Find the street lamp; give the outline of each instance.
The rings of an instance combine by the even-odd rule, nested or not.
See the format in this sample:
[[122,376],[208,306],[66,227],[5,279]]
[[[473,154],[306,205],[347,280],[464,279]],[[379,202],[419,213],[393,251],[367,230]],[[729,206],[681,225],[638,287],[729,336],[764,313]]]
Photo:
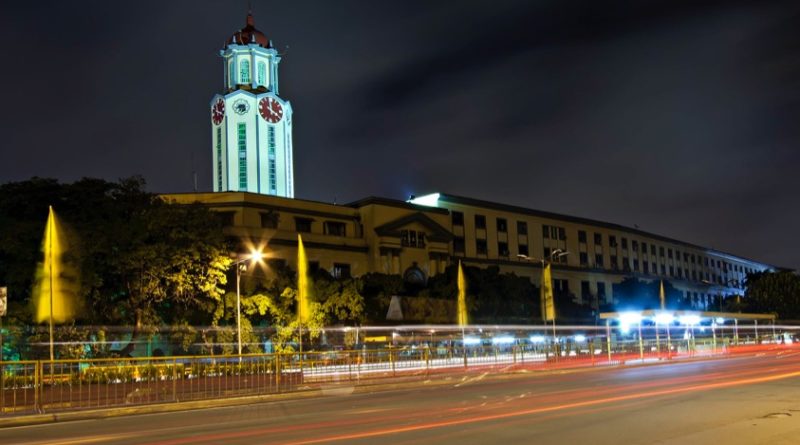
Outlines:
[[263,253],[258,250],[252,250],[250,254],[241,260],[234,262],[233,266],[236,266],[236,280],[237,314],[237,345],[238,355],[241,356],[242,352],[241,329],[241,307],[240,284],[241,271],[247,271],[247,262],[250,261],[260,262],[263,257]]

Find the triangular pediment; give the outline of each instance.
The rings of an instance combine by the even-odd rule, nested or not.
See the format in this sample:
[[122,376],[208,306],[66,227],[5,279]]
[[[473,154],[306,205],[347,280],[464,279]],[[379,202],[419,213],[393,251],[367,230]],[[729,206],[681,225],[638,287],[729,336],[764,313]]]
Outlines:
[[428,216],[420,212],[416,212],[389,222],[375,228],[375,232],[381,236],[401,237],[401,230],[413,226],[421,225],[426,229],[427,235],[429,240],[434,241],[449,242],[453,237],[452,233],[447,229]]

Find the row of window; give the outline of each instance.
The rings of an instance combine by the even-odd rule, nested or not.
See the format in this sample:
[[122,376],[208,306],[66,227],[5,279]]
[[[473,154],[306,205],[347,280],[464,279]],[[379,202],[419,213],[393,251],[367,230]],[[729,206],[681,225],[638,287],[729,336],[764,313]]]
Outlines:
[[[635,240],[629,240],[625,237],[620,237],[620,244],[617,243],[617,236],[608,234],[608,246],[612,248],[621,247],[622,250],[630,250],[647,255],[648,251],[654,257],[658,251],[658,256],[681,261],[681,256],[684,262],[699,265],[703,264],[708,267],[716,267],[726,272],[751,273],[755,270],[746,267],[678,250]],[[542,229],[543,239],[566,241],[566,228],[543,224]],[[452,226],[464,226],[464,213],[457,211],[451,211]],[[497,217],[496,224],[498,233],[508,233],[508,219]],[[486,229],[486,215],[475,214],[474,219],[476,229]],[[486,240],[476,240],[476,250],[479,255],[487,255]],[[527,223],[523,221],[517,221],[517,235],[528,235]],[[508,256],[508,250],[507,243],[498,243],[498,252],[499,256]],[[578,243],[587,244],[588,236],[587,231],[578,230]],[[465,252],[463,240],[455,240],[454,245],[454,251],[461,253]],[[593,233],[594,245],[603,247],[603,235],[599,233]],[[595,267],[603,267],[602,254],[597,254],[596,258]],[[581,253],[581,265],[588,265],[588,254]],[[524,253],[520,245],[520,255],[529,255]],[[545,258],[549,257],[549,252],[545,254]],[[566,257],[561,259],[566,262]],[[612,266],[616,263],[613,259]],[[527,245],[523,249],[527,251]]]

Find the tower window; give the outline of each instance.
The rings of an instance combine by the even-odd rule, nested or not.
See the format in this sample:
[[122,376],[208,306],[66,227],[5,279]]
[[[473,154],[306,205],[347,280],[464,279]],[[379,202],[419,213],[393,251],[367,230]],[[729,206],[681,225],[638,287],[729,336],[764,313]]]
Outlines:
[[239,189],[241,191],[247,191],[247,151],[246,128],[246,124],[242,123],[239,123],[237,128],[238,144]]
[[246,83],[250,83],[250,65],[248,60],[242,60],[240,64],[240,73],[241,83],[246,84]]
[[275,131],[274,127],[270,125],[268,128],[267,138],[269,175],[269,183],[270,193],[277,194],[277,177],[275,155],[276,142],[275,141]]
[[237,82],[236,81],[235,70],[235,66],[233,62],[229,62],[229,86],[230,88],[234,88]]
[[223,175],[222,170],[223,166],[222,157],[222,131],[221,127],[217,127],[216,138],[217,162],[217,180],[218,184],[217,191],[223,191],[222,181]]
[[257,67],[257,81],[258,85],[264,85],[266,81],[266,64],[263,62],[258,62]]

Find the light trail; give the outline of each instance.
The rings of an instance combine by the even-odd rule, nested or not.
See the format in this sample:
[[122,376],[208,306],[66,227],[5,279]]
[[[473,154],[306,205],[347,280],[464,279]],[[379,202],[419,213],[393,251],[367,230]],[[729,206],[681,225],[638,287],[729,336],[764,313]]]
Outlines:
[[[528,393],[523,397],[506,396],[505,401],[489,400],[481,405],[446,409],[437,406],[426,410],[389,409],[376,416],[365,415],[354,420],[346,419],[234,431],[194,435],[190,437],[154,442],[158,445],[176,445],[207,442],[227,442],[233,440],[268,436],[282,443],[300,445],[364,439],[399,434],[508,419],[520,419],[525,416],[545,414],[563,416],[575,415],[575,410],[615,410],[620,408],[621,404],[640,403],[653,398],[776,381],[800,376],[798,356],[791,356],[777,362],[777,354],[772,357],[723,363],[726,369],[709,374],[657,378],[643,382],[607,385],[602,388],[581,388],[543,393]],[[357,427],[361,425],[380,425],[384,426],[365,431],[325,435],[303,440],[278,439],[283,434],[301,433],[306,434],[323,429]],[[549,375],[547,381],[532,380],[534,384],[555,384],[562,382],[580,383],[581,374]],[[512,377],[507,381],[482,383],[487,391],[502,390],[505,385],[519,385],[519,380]],[[601,371],[614,380],[619,372],[635,373],[639,370],[653,370],[657,367]],[[444,415],[457,417],[400,426],[395,425],[414,422],[420,419],[430,419]],[[674,370],[682,364],[664,366],[665,371]],[[640,378],[636,375],[620,375],[619,378]],[[547,405],[531,407],[531,403]]]

